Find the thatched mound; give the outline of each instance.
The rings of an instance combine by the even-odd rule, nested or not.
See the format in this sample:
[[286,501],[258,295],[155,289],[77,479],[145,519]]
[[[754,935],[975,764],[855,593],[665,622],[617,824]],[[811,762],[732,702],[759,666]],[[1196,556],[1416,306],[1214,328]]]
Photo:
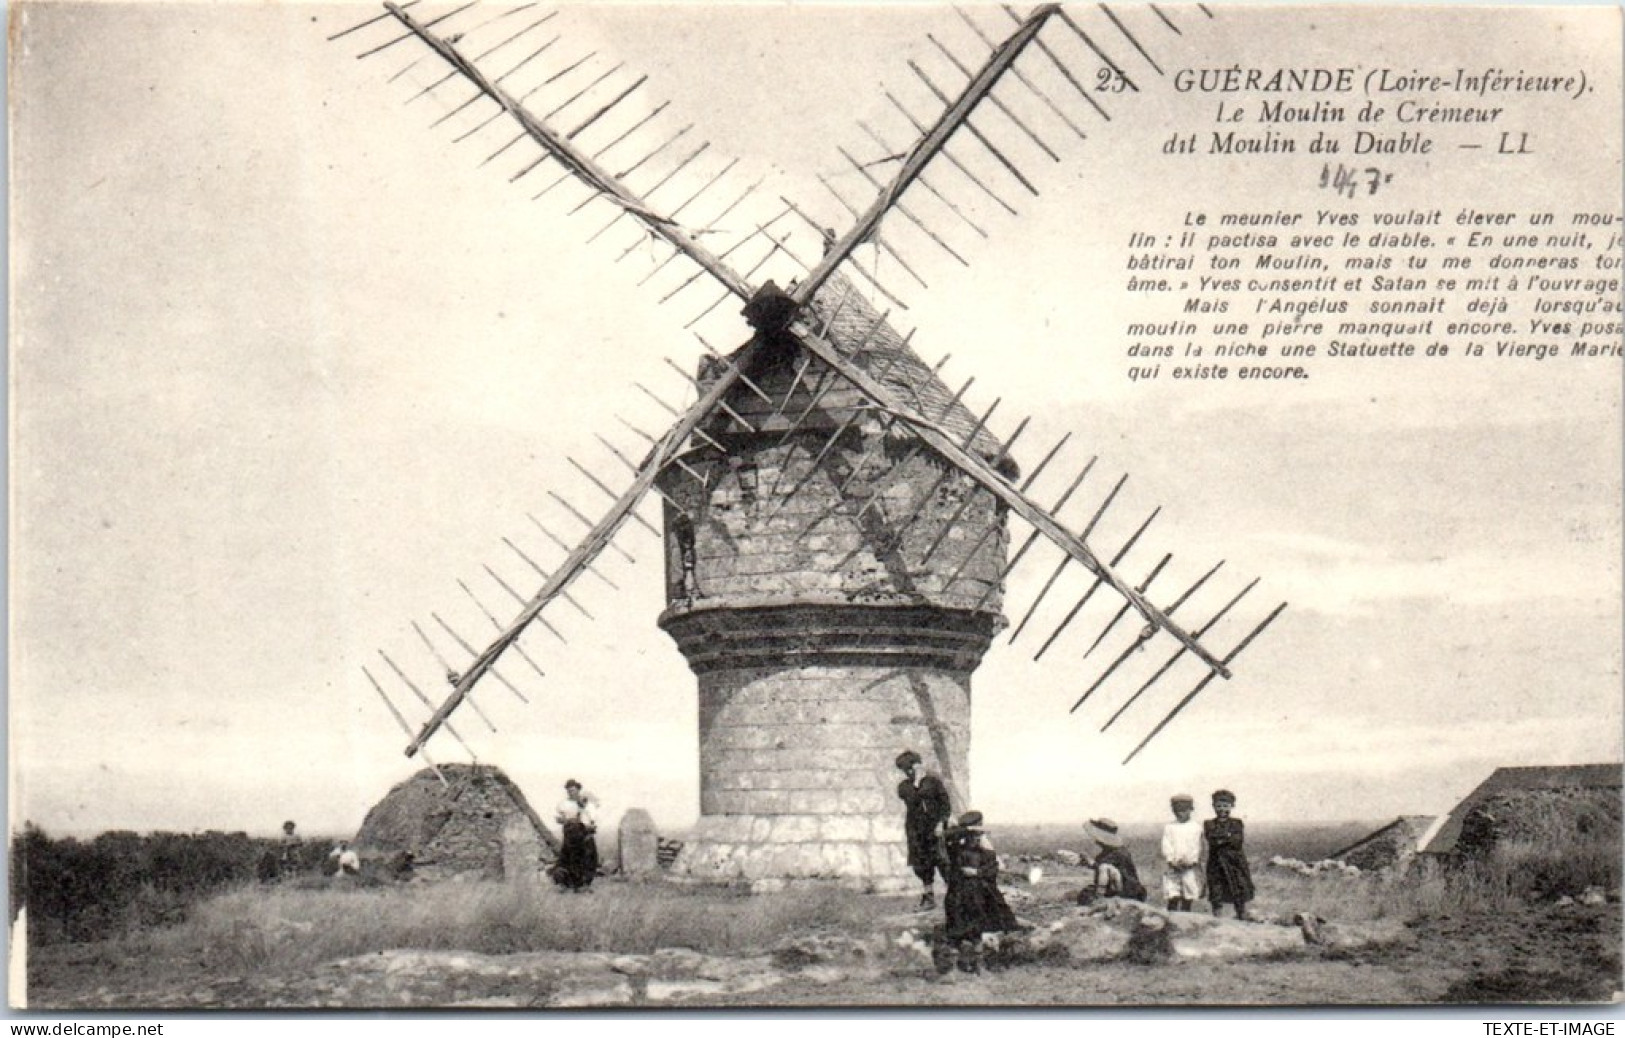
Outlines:
[[515,867],[516,856],[532,866],[556,853],[558,843],[516,785],[498,768],[488,765],[448,764],[436,771],[428,767],[396,786],[369,811],[354,841],[365,860],[393,861],[410,852],[416,871],[429,877],[473,873],[497,879]]
[[[1552,815],[1538,805],[1548,801],[1559,805],[1576,796],[1584,800],[1612,800],[1616,833],[1622,782],[1622,766],[1618,763],[1582,765],[1508,767],[1499,768],[1444,816],[1440,817],[1423,837],[1421,851],[1430,855],[1460,855],[1484,843],[1482,836],[1468,840],[1469,848],[1458,847],[1469,815],[1492,797],[1531,794],[1543,791],[1556,792],[1556,797],[1535,796],[1529,801],[1530,811],[1510,809],[1504,804],[1489,813],[1495,820],[1491,830],[1514,816],[1529,818]],[[1553,817],[1566,817],[1569,811],[1559,809]],[[1483,819],[1474,825],[1483,830]]]
[[1514,843],[1541,845],[1559,849],[1593,842],[1617,848],[1621,837],[1621,801],[1618,790],[1572,787],[1513,791],[1487,797],[1466,813],[1456,847],[1459,854],[1475,857],[1486,856],[1498,846]]

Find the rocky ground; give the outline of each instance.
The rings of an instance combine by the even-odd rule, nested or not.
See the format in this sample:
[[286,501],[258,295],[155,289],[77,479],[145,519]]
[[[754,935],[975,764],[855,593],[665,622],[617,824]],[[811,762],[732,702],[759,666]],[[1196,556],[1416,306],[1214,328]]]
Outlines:
[[[30,959],[30,1005],[57,1008],[285,1008],[306,1007],[479,1008],[962,1004],[1091,1005],[1302,1004],[1572,1001],[1610,1001],[1620,990],[1621,917],[1618,903],[1528,905],[1511,912],[1352,923],[1306,921],[1282,910],[1259,922],[1242,922],[1112,901],[1077,909],[1060,886],[1010,889],[1013,906],[1031,929],[988,942],[982,972],[939,975],[932,962],[933,933],[941,914],[902,912],[899,898],[880,898],[868,932],[788,934],[760,954],[727,956],[670,947],[645,955],[553,951],[492,955],[442,950],[387,950],[290,972],[223,971],[206,962],[130,961],[104,946],[80,945],[39,949]],[[606,883],[599,896],[614,898],[615,886]]]

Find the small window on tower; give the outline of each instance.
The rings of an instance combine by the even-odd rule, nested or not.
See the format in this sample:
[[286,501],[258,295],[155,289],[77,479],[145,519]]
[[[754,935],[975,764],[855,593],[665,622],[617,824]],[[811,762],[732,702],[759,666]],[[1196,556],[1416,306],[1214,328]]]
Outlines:
[[759,483],[757,466],[753,462],[747,461],[740,461],[734,466],[739,485],[742,501],[747,507],[756,505],[757,500]]

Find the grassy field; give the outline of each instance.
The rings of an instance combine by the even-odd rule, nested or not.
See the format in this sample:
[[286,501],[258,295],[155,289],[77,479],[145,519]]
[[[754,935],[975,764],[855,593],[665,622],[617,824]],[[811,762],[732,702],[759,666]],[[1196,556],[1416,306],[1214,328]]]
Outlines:
[[[308,877],[276,884],[244,883],[202,897],[165,925],[142,925],[106,940],[55,943],[30,950],[30,988],[48,1004],[76,1005],[95,991],[144,990],[223,977],[291,977],[319,972],[327,962],[398,949],[502,955],[543,951],[645,954],[661,948],[686,948],[713,955],[746,956],[768,953],[787,938],[811,934],[872,935],[879,920],[909,915],[913,896],[875,897],[832,888],[750,896],[722,889],[604,880],[588,895],[567,895],[539,883],[372,884]],[[1343,922],[1397,920],[1436,934],[1431,946],[1407,959],[1381,960],[1393,984],[1388,997],[1405,998],[1411,973],[1432,967],[1452,983],[1504,948],[1524,947],[1526,929],[1560,927],[1537,941],[1545,984],[1588,970],[1593,991],[1618,972],[1618,956],[1574,949],[1599,938],[1565,933],[1553,902],[1597,888],[1616,893],[1620,883],[1619,831],[1567,831],[1554,822],[1503,842],[1488,859],[1458,867],[1307,876],[1265,864],[1273,854],[1313,861],[1370,830],[1367,826],[1249,826],[1249,848],[1259,895],[1253,906],[1260,919],[1288,922],[1299,912]],[[1025,887],[1023,856],[1048,856],[1058,849],[1086,849],[1082,829],[1069,826],[1012,826],[992,829],[1018,891]],[[1301,964],[1280,970],[1281,1000],[1324,999],[1345,983]],[[1069,911],[1071,884],[1082,885],[1083,871],[1049,864],[1039,898],[1051,911]],[[1158,825],[1126,826],[1129,846],[1147,874],[1155,871]],[[1618,905],[1600,910],[1617,934]],[[1486,974],[1491,995],[1497,983],[1526,984]],[[1035,976],[1034,998],[1049,991]],[[885,992],[862,992],[861,998],[886,998]]]
[[652,952],[661,947],[682,947],[715,954],[762,954],[787,934],[811,931],[858,931],[868,922],[873,906],[843,890],[814,890],[762,896],[665,884],[601,883],[594,894],[570,896],[541,885],[486,882],[400,885],[365,887],[338,881],[321,888],[306,886],[243,887],[206,900],[180,925],[131,935],[124,941],[126,953],[171,961],[209,961],[231,972],[304,968],[337,959],[389,949],[461,950],[489,954],[542,951]]
[[[645,953],[660,947],[685,947],[716,954],[759,954],[787,934],[812,931],[860,932],[872,921],[877,902],[832,888],[753,896],[722,889],[656,884],[601,884],[596,894],[574,897],[526,884],[466,883],[368,885],[311,879],[280,885],[245,884],[199,901],[177,925],[137,930],[124,938],[130,952],[170,959],[196,957],[243,969],[299,967],[387,948],[457,949],[493,954],[541,950]],[[1497,911],[1518,900],[1580,893],[1588,886],[1618,887],[1618,848],[1604,835],[1589,841],[1570,833],[1562,855],[1553,855],[1548,845],[1523,841],[1508,844],[1490,861],[1459,869],[1416,869],[1406,873],[1327,874],[1308,877],[1266,865],[1272,854],[1313,861],[1366,828],[1356,824],[1332,827],[1260,826],[1249,839],[1261,914],[1307,911],[1328,919],[1408,918],[1421,912]],[[1018,885],[1025,870],[1019,859],[1086,845],[1069,826],[1026,826],[993,833]],[[1156,826],[1127,827],[1128,845],[1147,874],[1156,870]],[[906,909],[909,898],[897,898],[896,910]]]

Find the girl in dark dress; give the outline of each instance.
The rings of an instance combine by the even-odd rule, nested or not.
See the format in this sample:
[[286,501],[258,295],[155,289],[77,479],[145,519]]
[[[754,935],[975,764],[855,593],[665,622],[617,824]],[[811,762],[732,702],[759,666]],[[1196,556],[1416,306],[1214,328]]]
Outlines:
[[[947,953],[957,955],[959,970],[971,973],[980,972],[980,941],[984,933],[1014,931],[1021,928],[997,887],[998,859],[991,843],[982,831],[983,815],[972,810],[961,817],[958,825],[949,829],[945,839],[949,866],[947,873],[948,888],[945,900]],[[946,972],[951,966],[951,959],[946,955],[938,960],[938,972]]]
[[1214,914],[1218,914],[1221,905],[1228,903],[1234,905],[1237,919],[1248,919],[1246,906],[1254,897],[1254,889],[1244,848],[1244,827],[1241,819],[1230,817],[1237,798],[1230,791],[1220,789],[1213,794],[1212,801],[1215,817],[1203,822],[1203,833],[1207,848],[1206,874],[1209,898]]

